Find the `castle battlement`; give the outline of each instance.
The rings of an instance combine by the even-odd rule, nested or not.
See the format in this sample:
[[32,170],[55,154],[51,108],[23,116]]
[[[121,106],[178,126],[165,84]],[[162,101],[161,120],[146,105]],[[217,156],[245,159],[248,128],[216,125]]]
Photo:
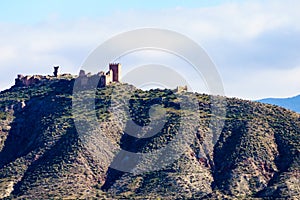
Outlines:
[[119,63],[110,63],[109,65],[109,69],[106,73],[102,71],[95,75],[87,74],[86,74],[84,70],[80,70],[78,78],[80,81],[81,86],[85,86],[92,82],[99,80],[98,87],[104,87],[114,82],[120,82],[121,70],[121,64]]
[[99,81],[98,86],[99,87],[104,87],[114,82],[120,82],[121,68],[121,64],[119,63],[112,63],[110,64],[109,65],[109,69],[106,73],[102,71],[96,74],[92,75],[91,73],[87,73],[83,70],[80,70],[79,74],[78,76],[74,76],[70,74],[58,74],[58,71],[59,67],[55,65],[54,69],[53,76],[47,75],[25,75],[19,74],[15,80],[15,87],[27,87],[29,86],[39,84],[48,81],[60,79],[73,79],[77,78],[80,80],[80,84],[83,86],[87,85],[91,82]]
[[111,84],[112,83],[116,82],[120,82],[121,70],[121,64],[119,63],[110,63],[109,65],[109,69],[106,73],[102,71],[97,74],[92,75],[89,73],[90,74],[86,74],[84,70],[80,70],[78,78],[80,82],[80,85],[84,87],[85,86],[92,84],[93,85],[96,83],[94,82],[98,82],[98,87],[104,87]]
[[25,75],[19,74],[15,80],[15,87],[28,87],[28,86],[40,84],[48,81],[60,79],[70,79],[74,78],[74,76],[70,74],[62,74],[56,77],[47,75],[48,76],[40,75]]
[[18,74],[16,79],[15,80],[15,87],[27,87],[33,85],[40,84],[45,82],[50,81],[54,79],[66,79],[75,78],[70,74],[63,74],[59,75],[58,72],[59,66],[54,66],[54,69],[53,76],[46,75],[26,75]]

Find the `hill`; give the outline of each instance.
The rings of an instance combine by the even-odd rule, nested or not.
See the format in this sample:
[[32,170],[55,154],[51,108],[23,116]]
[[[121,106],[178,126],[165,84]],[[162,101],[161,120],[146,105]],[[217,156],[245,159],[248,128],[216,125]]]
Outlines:
[[[258,198],[300,198],[299,169],[300,165],[299,152],[300,115],[280,107],[232,98],[185,92],[178,94],[174,91],[166,89],[145,91],[139,90],[130,85],[117,83],[95,90],[85,88],[74,95],[73,90],[76,77],[64,76],[24,86],[16,86],[0,93],[0,198],[38,199],[61,198],[72,199],[76,198],[145,199],[161,198],[165,199]],[[162,128],[158,130],[157,134],[151,135],[144,129],[137,131],[138,137],[130,135],[134,126],[129,125],[129,118],[142,127],[147,127],[156,116],[155,122],[164,121]],[[151,157],[140,157],[136,160],[123,156],[121,149],[135,154],[144,155],[169,146],[173,147],[163,156],[153,153]],[[121,103],[125,99],[129,99],[128,115],[123,115]],[[94,102],[95,113],[85,112],[91,106],[86,102]],[[197,102],[197,110],[188,105],[193,102]],[[226,102],[226,113],[222,106],[222,102]],[[160,105],[155,109],[149,109],[155,104]],[[174,162],[168,162],[168,158],[174,158]],[[81,122],[89,122],[88,126]],[[79,100],[76,105],[75,97]],[[176,139],[181,135],[181,140]],[[97,121],[92,121],[96,117]]]
[[300,95],[297,96],[288,98],[268,98],[260,100],[258,100],[259,102],[271,104],[283,107],[289,109],[298,113],[300,113]]

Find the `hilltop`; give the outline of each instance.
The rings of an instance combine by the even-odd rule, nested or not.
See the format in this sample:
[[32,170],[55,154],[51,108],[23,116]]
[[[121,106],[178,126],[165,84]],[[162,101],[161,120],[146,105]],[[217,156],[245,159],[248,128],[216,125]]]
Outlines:
[[[87,99],[95,97],[95,111],[99,128],[89,127],[83,138],[76,128],[76,121],[92,119],[93,113],[84,113],[86,104],[81,104],[76,112],[71,108],[74,99],[73,88],[77,77],[66,75],[27,85],[17,85],[0,93],[0,197],[37,199],[62,198],[123,198],[151,199],[155,198],[174,199],[182,198],[189,199],[201,198],[206,199],[216,198],[220,199],[229,198],[300,198],[299,170],[300,165],[299,152],[300,115],[280,107],[254,102],[182,91],[181,99],[173,89],[142,91],[128,84],[114,83],[94,90],[87,87],[78,93],[77,98]],[[117,152],[122,149],[132,152],[148,153],[169,145],[182,131],[179,125],[184,126],[188,131],[182,136],[191,142],[187,145],[179,143],[175,145],[175,152],[181,152],[180,157],[173,162],[154,171],[146,171],[156,157],[142,160],[137,165],[133,164],[130,168],[147,172],[141,173],[132,173],[119,171],[110,166],[121,155]],[[126,125],[126,117],[119,115],[122,107],[114,107],[113,94],[115,102],[121,102],[125,97],[130,99],[129,116],[135,123],[146,127],[150,122],[149,108],[155,104],[163,105],[166,111],[166,121],[162,129],[155,135],[143,138],[136,138],[127,134],[122,128]],[[197,111],[180,106],[191,101],[196,101],[198,106]],[[218,124],[224,124],[214,144],[206,138],[213,140],[213,136],[218,130]],[[227,105],[225,116],[220,103],[225,101]],[[162,110],[156,109],[154,114],[160,114]],[[180,123],[184,117],[191,120]],[[103,151],[97,151],[97,146],[101,147]],[[214,112],[212,108],[221,108]],[[131,95],[124,97],[131,90]],[[108,141],[115,148],[110,148]]]

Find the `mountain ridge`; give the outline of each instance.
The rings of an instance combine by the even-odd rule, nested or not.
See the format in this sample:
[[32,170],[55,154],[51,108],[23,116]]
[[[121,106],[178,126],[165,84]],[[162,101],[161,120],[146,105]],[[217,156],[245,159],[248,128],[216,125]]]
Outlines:
[[298,113],[300,113],[300,95],[297,95],[297,96],[285,98],[267,98],[259,100],[257,100],[258,102],[271,104],[283,107],[289,109]]
[[[99,127],[89,127],[86,138],[78,133],[72,110],[74,77],[66,77],[62,79],[54,79],[37,85],[33,84],[28,87],[13,87],[0,93],[0,197],[15,198],[109,198],[151,199],[156,198],[173,199],[184,198],[188,199],[235,198],[300,198],[299,180],[299,151],[300,115],[280,107],[232,98],[219,97],[187,92],[181,93],[189,100],[197,100],[199,108],[193,111],[180,106],[183,102],[174,91],[158,89],[143,91],[127,84],[116,83],[96,90],[83,90],[80,96],[82,99],[95,97],[95,110]],[[133,152],[147,153],[168,146],[180,132],[180,120],[186,114],[195,120],[184,124],[188,129],[192,137],[190,145],[178,144],[174,152],[183,152],[177,160],[156,170],[135,174],[114,169],[112,163],[114,159],[125,159],[118,153],[123,149]],[[133,92],[130,96],[130,117],[135,123],[145,126],[150,122],[149,108],[158,103],[167,109],[167,120],[162,129],[155,135],[144,139],[130,136],[121,128],[127,124],[121,120],[126,120],[121,113],[122,107],[117,107],[112,114],[112,94],[119,100],[123,100],[129,86]],[[148,166],[160,156],[142,160],[130,168],[145,171]],[[226,101],[226,115],[211,110],[214,106],[219,108],[221,101]],[[211,143],[220,122],[224,122],[224,126],[215,143]],[[85,113],[78,110],[78,119],[89,119],[92,113]],[[99,145],[104,148],[99,151]]]

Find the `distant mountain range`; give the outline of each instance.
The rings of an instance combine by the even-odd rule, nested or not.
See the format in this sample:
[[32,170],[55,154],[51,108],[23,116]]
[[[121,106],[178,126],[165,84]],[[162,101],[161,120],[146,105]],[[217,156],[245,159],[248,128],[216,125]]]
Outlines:
[[297,96],[288,98],[268,98],[260,100],[258,100],[258,102],[271,104],[280,106],[291,110],[296,112],[300,113],[300,95]]

